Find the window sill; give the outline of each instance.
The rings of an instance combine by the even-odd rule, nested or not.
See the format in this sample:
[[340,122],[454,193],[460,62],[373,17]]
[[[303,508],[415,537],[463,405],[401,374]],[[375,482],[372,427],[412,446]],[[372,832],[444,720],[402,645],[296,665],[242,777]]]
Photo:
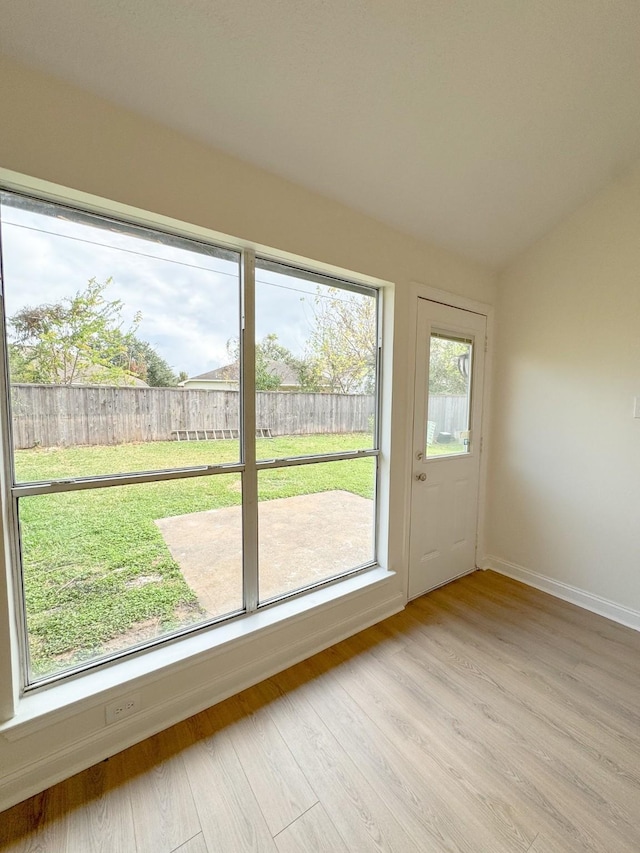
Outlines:
[[[396,574],[381,567],[374,567],[369,570],[249,615],[218,626],[147,650],[67,680],[30,693],[20,699],[16,715],[7,722],[0,724],[0,735],[11,741],[21,739],[82,712],[98,709],[103,713],[104,704],[130,692],[141,690],[177,670],[183,670],[243,645],[256,642],[284,624],[299,621],[315,611],[328,609],[344,599],[388,582]],[[111,725],[113,729],[127,724],[127,720]],[[103,714],[101,724],[106,725]]]

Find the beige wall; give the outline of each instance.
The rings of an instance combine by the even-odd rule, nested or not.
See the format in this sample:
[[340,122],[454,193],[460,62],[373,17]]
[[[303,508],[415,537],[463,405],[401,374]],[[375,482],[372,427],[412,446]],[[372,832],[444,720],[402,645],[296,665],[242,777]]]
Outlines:
[[411,390],[406,380],[409,357],[407,326],[412,321],[408,284],[416,281],[490,303],[496,294],[494,274],[447,252],[393,230],[342,205],[305,190],[65,84],[0,58],[0,166],[75,189],[213,230],[245,240],[396,284],[393,393],[394,400],[393,449],[398,462],[392,481],[393,530],[397,532],[392,547],[394,564],[401,568],[401,544],[405,483],[401,479],[407,416],[411,418]]
[[247,240],[391,281],[416,280],[491,303],[494,294],[494,275],[488,270],[428,244],[406,236],[344,206],[299,187],[67,85],[0,58],[0,107],[2,111],[2,132],[0,136],[0,166]]
[[[409,355],[407,327],[413,321],[408,284],[415,281],[489,303],[495,297],[495,275],[487,269],[391,229],[344,206],[299,187],[88,94],[0,57],[0,166],[18,172],[223,233],[247,241],[396,284],[394,322],[394,455],[402,460],[407,416],[411,417],[411,390],[406,380]],[[402,508],[405,488],[399,464],[392,480],[392,507]],[[395,514],[392,527],[402,532],[405,519]],[[393,562],[400,564],[399,540]]]
[[498,337],[495,378],[487,551],[496,557],[639,611],[640,607],[640,419],[632,419],[633,395],[640,395],[640,165],[600,193],[525,254],[501,278],[497,314]]
[[[262,650],[249,645],[209,658],[188,669],[183,667],[147,686],[132,682],[128,689],[141,689],[146,718],[114,731],[104,729],[103,699],[77,703],[57,722],[13,741],[0,740],[0,763],[4,782],[0,782],[0,807],[81,768],[197,710],[198,704],[247,685],[254,659],[263,677],[282,649],[297,655],[326,644],[366,623],[380,618],[403,600],[406,578],[406,436],[412,413],[407,329],[413,320],[408,284],[413,280],[486,302],[493,301],[495,282],[491,271],[398,232],[326,198],[316,195],[67,85],[0,59],[0,163],[1,167],[232,236],[395,284],[395,310],[387,316],[394,325],[393,380],[386,393],[387,409],[393,393],[393,419],[387,426],[387,451],[391,434],[390,491],[381,510],[389,515],[388,567],[398,573],[382,587],[360,593],[311,619],[299,620],[271,635],[279,638],[268,664],[260,665]],[[0,621],[0,684],[5,686],[8,677],[7,626]],[[11,709],[0,704],[0,714],[9,715]],[[387,379],[390,375],[390,361],[384,366]]]

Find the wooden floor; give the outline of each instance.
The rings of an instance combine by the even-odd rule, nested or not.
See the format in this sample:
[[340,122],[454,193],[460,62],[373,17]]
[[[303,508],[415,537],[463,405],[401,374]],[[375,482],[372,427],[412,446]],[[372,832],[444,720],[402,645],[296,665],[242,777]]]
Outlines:
[[195,853],[346,851],[466,851],[470,853],[603,851],[615,853],[640,852],[640,634],[489,572],[476,573],[413,603],[403,613],[199,715],[68,780],[0,815],[0,851]]

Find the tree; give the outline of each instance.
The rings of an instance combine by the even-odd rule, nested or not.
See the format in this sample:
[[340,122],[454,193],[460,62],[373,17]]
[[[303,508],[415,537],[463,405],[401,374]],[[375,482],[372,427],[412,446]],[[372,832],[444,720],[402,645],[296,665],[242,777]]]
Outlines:
[[29,378],[30,370],[29,360],[22,347],[15,343],[8,343],[9,372],[12,382],[32,382],[37,380]]
[[8,320],[14,336],[9,348],[11,376],[13,382],[38,382],[50,384],[70,384],[80,381],[95,383],[132,384],[137,378],[152,386],[169,387],[177,385],[179,378],[151,344],[137,337],[135,333],[142,316],[138,313],[135,317],[133,327],[123,332],[122,301],[105,299],[105,292],[112,281],[111,277],[101,284],[92,278],[85,289],[57,303],[24,308]]
[[429,368],[429,390],[431,394],[454,395],[466,395],[467,391],[468,381],[463,371],[464,355],[469,353],[469,345],[463,342],[433,336],[431,340],[431,344]]
[[123,331],[122,301],[105,299],[105,292],[112,281],[110,277],[101,283],[92,277],[85,289],[56,303],[23,308],[8,320],[11,333],[10,351],[11,377],[14,382],[33,382],[51,384],[70,384],[82,380],[98,383],[131,384],[137,374],[132,370],[129,355],[141,317],[138,313],[130,329]]
[[[151,344],[134,336],[130,336],[128,343],[128,369],[137,377],[153,387],[175,387],[181,379],[175,373],[167,362],[157,352]],[[185,373],[184,378],[187,378]]]
[[374,393],[377,349],[376,318],[376,299],[331,286],[328,296],[317,291],[313,311],[313,323],[309,341],[309,363],[312,383],[317,389],[338,393]]

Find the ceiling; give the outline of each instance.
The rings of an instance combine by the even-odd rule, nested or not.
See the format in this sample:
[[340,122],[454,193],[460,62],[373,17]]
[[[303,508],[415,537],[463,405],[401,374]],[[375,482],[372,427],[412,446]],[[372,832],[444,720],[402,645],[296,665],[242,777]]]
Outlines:
[[632,0],[267,0],[27,0],[0,0],[0,51],[366,213],[397,228],[499,269],[597,190],[640,157],[640,2]]

